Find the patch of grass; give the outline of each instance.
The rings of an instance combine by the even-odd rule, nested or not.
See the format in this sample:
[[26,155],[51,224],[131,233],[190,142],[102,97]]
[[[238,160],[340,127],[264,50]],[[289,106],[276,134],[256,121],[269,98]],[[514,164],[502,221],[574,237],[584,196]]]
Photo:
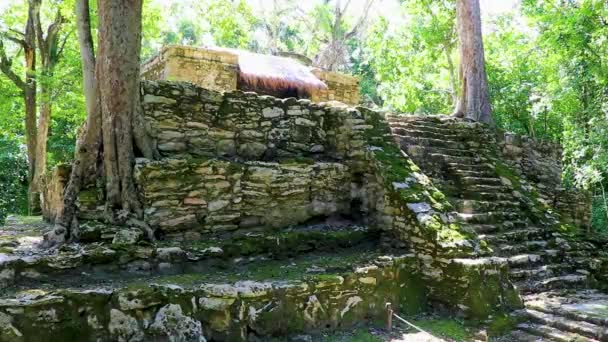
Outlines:
[[40,216],[24,216],[18,215],[20,216],[15,216],[16,222],[18,224],[28,225],[31,224],[39,224],[43,223],[42,217]]
[[512,330],[518,322],[514,318],[508,315],[499,315],[492,320],[488,327],[488,332],[490,336],[499,336],[504,334]]
[[470,341],[472,338],[472,334],[462,322],[456,320],[442,319],[419,319],[412,322],[415,325],[437,337],[445,338],[460,342]]
[[332,342],[347,342],[345,341],[352,342],[384,342],[384,339],[378,336],[374,335],[365,329],[358,329],[351,333],[344,333],[331,336],[327,336],[323,341]]

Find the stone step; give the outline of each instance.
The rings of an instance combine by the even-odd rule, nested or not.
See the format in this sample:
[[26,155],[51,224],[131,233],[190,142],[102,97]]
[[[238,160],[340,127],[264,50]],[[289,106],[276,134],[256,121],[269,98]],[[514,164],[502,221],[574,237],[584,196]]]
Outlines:
[[427,122],[421,121],[414,121],[406,122],[399,120],[400,121],[394,120],[389,120],[389,125],[392,127],[402,127],[415,128],[420,130],[431,131],[437,131],[449,133],[454,132],[453,134],[461,133],[462,132],[467,132],[466,128],[462,130],[454,127],[448,124]]
[[535,268],[510,268],[510,279],[517,281],[535,281],[552,278],[560,275],[564,275],[573,272],[574,270],[572,266],[568,264],[545,264]]
[[483,185],[487,185],[502,186],[504,185],[500,178],[494,177],[477,177],[465,176],[467,177],[462,177],[457,180],[461,185],[466,186],[474,185],[478,184]]
[[[582,257],[570,258],[566,255],[556,253],[556,250],[544,249],[540,244],[535,246],[535,251],[529,250],[521,252],[518,254],[513,250],[507,251],[501,250],[498,246],[495,250],[500,255],[509,259],[514,258],[511,264],[512,269],[518,269],[534,267],[539,264],[545,264],[548,268],[552,269],[554,275],[564,274],[566,272],[575,272],[584,275],[588,275],[590,270],[599,269],[601,261],[595,258],[589,257]],[[525,262],[525,255],[531,256],[530,262]],[[517,263],[518,259],[522,263]]]
[[412,137],[419,137],[436,139],[441,140],[450,140],[463,142],[462,136],[455,132],[442,130],[432,129],[427,129],[429,128],[408,124],[395,123],[390,125],[391,133],[396,135]]
[[456,135],[448,136],[441,134],[410,129],[401,127],[392,127],[391,130],[393,135],[397,141],[410,143],[418,145],[450,147],[460,147],[464,148],[466,146]]
[[542,236],[546,233],[543,229],[535,227],[529,227],[527,228],[519,229],[492,234],[479,235],[480,239],[488,241],[489,243],[498,245],[498,244],[510,242],[510,243],[514,243],[518,241],[526,241],[535,240]]
[[502,341],[509,342],[543,342],[547,340],[544,340],[540,337],[536,335],[533,335],[521,330],[515,330],[510,332],[502,338]]
[[540,279],[554,276],[553,270],[547,265],[544,265],[537,268],[527,269],[510,269],[509,276],[511,280],[516,281],[525,281],[536,280]]
[[542,256],[538,254],[517,254],[519,255],[514,255],[507,258],[507,261],[512,269],[520,267],[529,267],[532,265],[537,265],[542,262]]
[[489,234],[494,233],[500,231],[501,227],[499,224],[468,224],[467,226],[469,227],[478,234]]
[[500,194],[511,195],[509,199],[513,200],[512,189],[502,184],[498,185],[476,184],[470,184],[472,185],[467,185],[461,189],[463,194],[489,193],[496,193]]
[[511,212],[505,211],[503,212],[474,213],[473,214],[465,213],[457,213],[456,215],[457,219],[461,222],[472,224],[479,224],[500,223],[505,221],[517,219],[521,218],[521,212]]
[[463,213],[471,213],[491,211],[503,211],[507,210],[512,211],[518,210],[520,206],[519,202],[513,201],[499,201],[501,200],[493,201],[474,200],[464,199],[459,199],[449,198],[448,200],[451,202],[456,210]]
[[499,246],[495,249],[504,253],[508,253],[513,254],[540,250],[546,248],[548,244],[548,242],[544,240],[535,240],[531,241],[526,241],[522,243],[514,245],[509,243],[499,245]]
[[479,163],[477,162],[473,163],[451,162],[446,163],[450,169],[455,170],[462,172],[470,171],[477,172],[491,172],[495,176],[495,167],[488,163]]
[[[524,229],[528,227],[528,223],[524,221],[516,220],[514,221],[504,221],[499,223],[487,224],[468,224],[466,225],[479,234],[483,234],[485,235],[492,234],[496,235],[502,232],[506,232],[510,230],[517,230]],[[506,243],[497,247],[495,250],[500,250],[502,247],[507,245]],[[522,249],[521,252],[527,251],[527,249]],[[515,253],[509,253],[512,254],[517,254]]]
[[588,322],[572,320],[561,316],[547,313],[530,309],[524,309],[522,314],[532,320],[533,322],[558,329],[564,332],[568,332],[580,335],[592,339],[603,341],[608,340],[608,328],[599,326]]
[[475,200],[486,201],[516,201],[515,197],[512,192],[508,191],[509,192],[499,192],[493,191],[484,186],[484,189],[474,190],[476,191],[470,190],[461,191],[460,195],[461,199]]
[[528,323],[521,323],[516,326],[518,329],[543,338],[541,341],[569,342],[600,342],[597,340],[587,338],[578,334],[568,332],[564,332],[552,327],[540,324]]
[[588,278],[586,275],[578,274],[567,274],[535,281],[525,282],[516,282],[515,284],[523,293],[544,291],[556,289],[580,289],[588,287]]
[[475,123],[469,123],[453,121],[448,121],[438,122],[414,120],[415,121],[406,121],[398,119],[388,119],[389,125],[393,128],[397,128],[397,127],[428,132],[436,132],[448,134],[457,135],[472,142],[477,142],[481,143],[495,141],[496,139],[495,135],[492,131],[480,126]]
[[455,175],[457,176],[464,177],[495,177],[497,176],[494,170],[487,168],[487,169],[476,171],[477,170],[455,169],[451,169],[450,172]]
[[[392,132],[402,135],[407,135],[401,133],[413,132],[417,136],[432,136],[440,139],[443,138],[453,140],[462,140],[461,132],[456,131],[449,128],[437,126],[433,126],[412,124],[407,124],[391,123],[390,125]],[[401,128],[407,131],[400,131]]]
[[[171,275],[153,275],[142,277],[124,276],[110,273],[97,275],[82,274],[54,280],[54,285],[39,283],[35,286],[7,293],[0,298],[0,341],[205,341],[233,341],[270,340],[274,337],[303,333],[321,326],[334,329],[340,326],[346,330],[355,323],[368,319],[381,320],[386,314],[380,310],[362,310],[358,308],[382,307],[391,293],[398,293],[401,287],[415,287],[415,278],[397,277],[398,271],[416,264],[413,256],[386,257],[359,250],[347,254],[318,256],[283,261],[259,260],[244,267],[234,264],[213,270],[205,267]],[[249,337],[246,333],[253,323],[256,330]],[[422,298],[423,293],[413,292],[412,299]],[[290,325],[276,324],[287,319]],[[396,297],[397,305],[407,305]]]
[[487,162],[486,158],[482,155],[472,156],[456,156],[439,153],[429,153],[428,156],[434,160],[441,161],[447,164],[454,163],[469,165],[478,163],[481,164]]
[[429,146],[409,143],[402,141],[399,142],[401,148],[406,151],[411,155],[416,156],[424,156],[432,154],[437,154],[452,157],[462,157],[475,158],[481,154],[483,154],[478,151],[472,151],[464,149],[457,149],[449,147]]
[[[99,270],[117,272],[131,272],[144,274],[164,271],[168,268],[188,268],[204,263],[211,265],[222,264],[227,260],[235,258],[251,258],[262,257],[270,259],[286,259],[315,252],[335,252],[353,247],[377,243],[379,236],[364,226],[345,222],[325,223],[324,222],[288,228],[278,232],[252,231],[230,236],[210,237],[204,241],[198,241],[193,237],[184,241],[175,240],[159,241],[154,246],[144,242],[131,241],[88,243],[80,246],[66,245],[56,253],[49,253],[33,251],[32,255],[11,254],[7,259],[0,252],[0,275],[8,269],[10,275],[0,281],[0,292],[2,283],[17,286],[34,281],[48,281],[57,276]],[[105,225],[88,223],[81,225],[89,232],[94,229],[104,229]]]
[[577,321],[583,321],[604,327],[608,327],[608,294],[602,293],[596,290],[584,290],[574,291],[565,290],[561,291],[551,291],[532,294],[523,297],[527,308],[547,313],[562,316]]

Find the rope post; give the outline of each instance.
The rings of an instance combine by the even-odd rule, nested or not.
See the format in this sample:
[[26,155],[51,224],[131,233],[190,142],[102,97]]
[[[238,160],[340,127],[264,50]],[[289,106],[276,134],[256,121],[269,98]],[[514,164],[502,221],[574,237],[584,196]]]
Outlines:
[[387,311],[387,315],[386,328],[387,331],[392,331],[392,319],[393,313],[392,304],[389,302],[385,304],[385,307]]

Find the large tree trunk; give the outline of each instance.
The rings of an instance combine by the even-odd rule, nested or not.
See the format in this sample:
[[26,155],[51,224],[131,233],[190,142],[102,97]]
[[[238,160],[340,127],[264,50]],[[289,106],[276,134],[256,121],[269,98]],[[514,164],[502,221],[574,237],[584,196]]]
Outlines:
[[461,83],[461,90],[459,96],[454,115],[458,117],[463,117],[472,120],[493,124],[493,120],[491,114],[492,111],[489,96],[485,63],[481,23],[481,17],[479,0],[457,0],[456,8],[457,22],[457,28],[459,40],[460,62],[459,75]]
[[77,0],[76,5],[76,23],[80,49],[83,78],[83,89],[87,114],[87,119],[78,139],[75,154],[75,159],[72,165],[71,175],[64,192],[64,205],[56,221],[58,233],[63,233],[66,238],[78,239],[77,223],[74,222],[76,211],[75,203],[81,188],[93,183],[98,173],[98,162],[101,152],[101,112],[100,101],[95,74],[96,65],[93,41],[91,33],[89,0]]
[[[33,19],[37,38],[38,55],[40,60],[41,72],[43,78],[38,82],[39,90],[39,100],[40,104],[37,127],[34,174],[32,181],[32,186],[37,192],[42,193],[45,185],[45,177],[47,166],[47,142],[51,122],[52,106],[52,89],[48,81],[53,77],[54,68],[62,52],[65,41],[60,45],[59,35],[64,19],[58,10],[54,22],[48,27],[45,38],[38,9]],[[42,0],[34,0],[34,6],[40,7]]]
[[35,23],[39,14],[40,6],[39,0],[30,0],[28,3],[28,18],[25,30],[24,43],[23,45],[26,65],[26,83],[24,91],[25,111],[25,120],[26,138],[28,162],[28,178],[29,182],[28,197],[28,211],[30,215],[39,213],[40,209],[40,190],[34,180],[36,165],[37,127],[36,117],[37,119],[36,84],[35,74],[36,72],[36,36]]
[[139,220],[143,215],[133,180],[134,152],[134,140],[141,152],[147,157],[152,158],[155,154],[148,139],[140,117],[139,60],[141,41],[141,26],[142,0],[98,0],[99,24],[98,31],[99,51],[96,59],[94,55],[90,26],[89,9],[88,0],[78,0],[76,4],[78,33],[83,65],[84,89],[87,111],[87,119],[85,127],[78,141],[75,160],[70,179],[64,193],[64,207],[58,218],[55,230],[46,236],[47,245],[62,243],[69,237],[78,239],[75,202],[81,188],[89,184],[92,175],[96,174],[101,160],[105,183],[106,219],[112,223],[131,225],[144,230],[150,240],[154,237],[147,225]]
[[99,55],[97,59],[97,77],[101,102],[105,178],[106,184],[106,198],[107,212],[111,213],[121,210],[142,215],[141,206],[135,192],[133,180],[133,170],[134,158],[132,122],[139,103],[139,59],[141,44],[141,28],[142,0],[100,0],[98,4],[99,18]]
[[31,187],[38,197],[38,199],[32,203],[40,205],[42,201],[41,197],[45,184],[45,176],[47,165],[47,143],[51,117],[51,111],[52,109],[50,101],[48,99],[50,96],[49,89],[44,86],[40,86],[40,97],[42,98],[39,109],[39,116],[37,126],[34,174],[31,181]]

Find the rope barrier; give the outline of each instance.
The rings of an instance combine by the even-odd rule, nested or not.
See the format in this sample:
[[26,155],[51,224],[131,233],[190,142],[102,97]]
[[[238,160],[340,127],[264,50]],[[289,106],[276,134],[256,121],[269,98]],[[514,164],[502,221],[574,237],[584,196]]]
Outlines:
[[435,339],[440,340],[442,340],[436,337],[430,333],[417,326],[403,318],[393,312],[391,303],[386,303],[387,313],[388,313],[387,318],[387,330],[392,330],[392,318],[395,317],[395,318],[418,331],[428,335]]

